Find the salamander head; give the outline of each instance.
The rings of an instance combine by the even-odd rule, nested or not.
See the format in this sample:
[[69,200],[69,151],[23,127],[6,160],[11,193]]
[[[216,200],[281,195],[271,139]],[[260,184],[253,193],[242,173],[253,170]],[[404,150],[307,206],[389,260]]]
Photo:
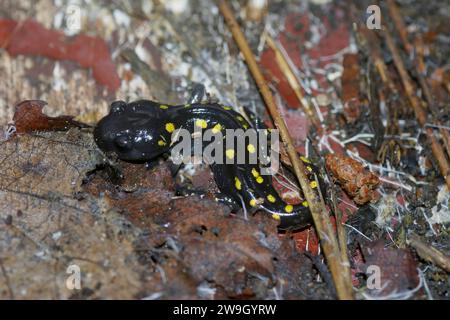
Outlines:
[[167,151],[170,144],[171,130],[166,130],[166,123],[163,119],[168,116],[154,103],[149,101],[139,101],[128,104],[122,101],[115,101],[111,105],[109,114],[100,120],[94,131],[94,139],[99,148],[106,153],[111,153],[116,154],[118,158],[126,161],[141,162],[147,161]]

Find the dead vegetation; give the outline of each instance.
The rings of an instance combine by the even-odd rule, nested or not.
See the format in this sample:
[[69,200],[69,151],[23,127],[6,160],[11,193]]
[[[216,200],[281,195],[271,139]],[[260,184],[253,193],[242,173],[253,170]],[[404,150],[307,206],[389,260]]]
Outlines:
[[[128,299],[255,299],[449,299],[449,137],[450,83],[448,22],[450,7],[440,1],[416,2],[390,0],[379,4],[383,18],[382,30],[370,30],[365,26],[367,2],[273,2],[259,12],[240,0],[219,8],[210,1],[193,0],[180,12],[166,1],[82,2],[80,34],[88,36],[77,48],[93,55],[92,61],[58,55],[61,51],[43,50],[38,38],[27,35],[27,19],[32,17],[42,37],[64,37],[55,42],[69,46],[73,32],[68,28],[66,7],[56,6],[54,1],[2,1],[0,9],[0,122],[5,128],[0,157],[0,297],[4,299],[52,298],[57,299],[123,298]],[[247,107],[272,126],[272,119],[281,132],[290,161],[313,210],[315,226],[299,232],[278,235],[275,222],[261,212],[246,218],[242,212],[230,212],[229,208],[214,201],[212,190],[216,187],[208,168],[188,169],[174,179],[170,166],[163,158],[145,166],[106,159],[93,142],[90,127],[104,115],[111,100],[153,99],[173,104],[185,102],[194,83],[204,83],[212,99],[236,108]],[[304,179],[296,151],[307,155],[323,172],[326,191],[322,199],[315,199]],[[94,70],[95,54],[91,41],[107,44],[112,65]],[[273,181],[287,197],[294,197],[299,188],[294,177],[286,174]],[[69,290],[66,285],[68,266],[78,265],[82,273],[81,290]],[[374,266],[381,270],[380,287],[371,286]],[[118,75],[120,86],[107,85],[111,72]]]

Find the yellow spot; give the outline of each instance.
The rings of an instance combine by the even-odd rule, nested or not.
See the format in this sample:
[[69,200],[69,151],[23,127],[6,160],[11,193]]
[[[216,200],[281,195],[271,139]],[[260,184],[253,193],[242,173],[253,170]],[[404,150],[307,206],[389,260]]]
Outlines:
[[259,183],[260,184],[264,182],[264,179],[260,176],[259,175],[256,179],[257,183]]
[[207,128],[207,122],[203,119],[200,119],[196,120],[195,124],[196,126],[204,129]]
[[250,202],[249,201],[251,207],[255,207],[257,203],[256,199],[251,199]]
[[185,104],[184,107],[187,108],[191,106],[191,104]]
[[214,135],[215,134],[221,131],[222,127],[221,124],[217,124],[213,127],[212,131]]
[[162,140],[159,140],[158,143],[159,146],[165,146],[166,144],[166,142]]
[[313,168],[312,170],[312,167],[308,166],[306,167],[309,172],[312,172]]
[[247,149],[249,153],[254,153],[256,150],[255,146],[253,144],[249,144],[247,147]]
[[175,125],[172,123],[166,123],[165,127],[167,132],[172,133],[175,129]]
[[280,215],[276,214],[272,214],[272,218],[276,220],[280,221]]
[[267,197],[267,200],[272,203],[275,203],[276,201],[275,197],[273,195],[269,194]]
[[236,176],[235,178],[235,185],[236,189],[241,190],[241,182]]
[[248,125],[247,124],[243,124],[243,127],[246,131],[248,129]]
[[251,172],[254,177],[256,178],[260,175],[258,171],[257,172],[256,168],[253,168]]
[[231,110],[232,108],[228,106],[223,106],[223,109],[226,110]]
[[303,201],[302,204],[304,207],[308,207],[309,205],[307,201]]
[[317,186],[318,185],[316,181],[311,181],[310,184],[311,188],[316,188]]
[[307,163],[311,163],[310,160],[303,156],[300,156],[300,158],[303,162]]
[[160,105],[159,107],[162,109],[168,109],[168,106],[166,105]]
[[293,210],[293,206],[288,204],[288,205],[285,206],[285,210],[287,213],[291,213]]
[[243,117],[239,116],[235,117],[241,122],[244,121]]
[[226,152],[226,157],[230,159],[233,159],[235,154],[235,151],[232,149],[227,149]]

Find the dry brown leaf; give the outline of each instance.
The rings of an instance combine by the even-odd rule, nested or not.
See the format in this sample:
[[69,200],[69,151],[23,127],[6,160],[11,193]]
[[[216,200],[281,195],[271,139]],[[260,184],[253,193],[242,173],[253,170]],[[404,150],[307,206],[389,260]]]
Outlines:
[[25,133],[35,131],[48,131],[67,130],[72,127],[86,127],[88,126],[72,119],[75,117],[66,115],[57,117],[49,117],[42,112],[43,107],[48,103],[40,100],[25,100],[16,105],[13,119],[17,134],[18,133]]
[[[1,143],[0,170],[0,298],[28,299],[33,298],[51,299],[82,298],[134,298],[141,287],[140,275],[143,267],[138,264],[132,245],[139,231],[129,226],[128,222],[112,211],[108,211],[108,206],[101,199],[95,199],[89,196],[77,197],[81,189],[82,180],[88,172],[95,168],[97,152],[91,134],[76,129],[65,132],[55,132],[36,135],[21,135]],[[65,283],[68,276],[67,269],[70,264],[77,264],[81,270],[81,290],[67,290]]]

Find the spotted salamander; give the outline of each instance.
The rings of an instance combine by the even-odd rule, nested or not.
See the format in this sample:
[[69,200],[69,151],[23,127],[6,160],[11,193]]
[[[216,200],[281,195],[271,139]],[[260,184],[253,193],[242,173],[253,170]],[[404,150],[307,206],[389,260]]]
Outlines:
[[[196,103],[174,106],[159,103],[147,100],[142,100],[129,103],[118,101],[112,103],[109,114],[100,120],[94,131],[94,140],[103,152],[115,154],[120,160],[135,162],[147,162],[171,150],[171,134],[178,128],[183,128],[192,133],[196,127],[207,128],[222,132],[225,138],[225,129],[243,129],[259,127],[258,120],[252,115],[252,121],[248,121],[239,113],[229,107],[214,103]],[[222,200],[230,206],[236,205],[252,212],[260,209],[270,213],[273,218],[279,221],[279,230],[302,228],[312,223],[307,201],[303,200],[300,204],[292,205],[284,202],[272,185],[272,177],[268,175],[261,175],[259,164],[244,164],[218,164],[214,163],[210,165]],[[311,187],[318,188],[318,184],[314,167],[307,158],[301,157],[305,164]],[[246,141],[245,153],[255,153],[255,148]],[[235,157],[234,150],[225,150],[224,154],[228,157]]]

